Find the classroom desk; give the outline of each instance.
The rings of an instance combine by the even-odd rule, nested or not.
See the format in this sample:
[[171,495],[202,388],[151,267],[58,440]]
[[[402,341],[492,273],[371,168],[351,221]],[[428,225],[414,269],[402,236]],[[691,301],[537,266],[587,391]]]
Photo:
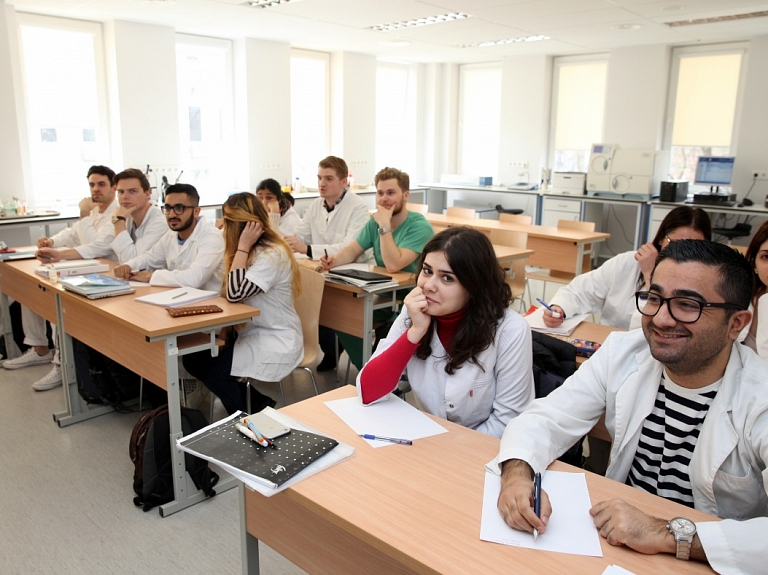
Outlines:
[[[159,508],[161,516],[167,516],[205,499],[205,495],[196,488],[186,472],[184,454],[176,448],[175,441],[182,436],[178,363],[179,356],[199,351],[217,350],[215,332],[223,327],[245,322],[260,313],[258,309],[247,305],[230,303],[222,297],[206,300],[205,304],[214,304],[224,309],[223,313],[217,313],[173,318],[161,307],[134,301],[135,297],[166,290],[159,287],[141,287],[132,295],[92,300],[64,291],[61,298],[61,331],[67,335],[67,374],[74,374],[74,366],[71,362],[71,337],[77,339],[166,390],[168,398],[175,499]],[[69,396],[75,395],[79,398],[73,377],[65,380],[65,389],[69,388]],[[235,486],[232,479],[217,483],[216,491],[221,492]],[[56,416],[60,422],[69,416],[66,412]]]
[[[485,542],[479,539],[485,466],[498,452],[499,440],[443,420],[437,420],[450,432],[418,440],[411,446],[370,447],[332,412],[322,402],[356,395],[353,386],[346,386],[287,407],[280,411],[356,448],[355,456],[269,498],[240,486],[243,573],[258,574],[258,539],[309,573],[460,573],[507,574],[511,572],[542,573],[586,573],[600,575],[609,564],[619,565],[635,573],[713,573],[708,566],[694,562],[682,562],[669,555],[644,555],[623,547],[612,547],[601,538],[603,558],[539,551]],[[586,473],[592,504],[618,496],[657,518],[670,518],[680,515],[699,521],[716,518],[594,474]],[[549,469],[582,472],[557,461]]]
[[611,234],[600,232],[590,232],[535,225],[523,225],[484,219],[469,219],[429,213],[424,215],[437,232],[449,227],[458,225],[469,226],[479,230],[492,238],[494,231],[514,231],[528,233],[527,247],[535,252],[529,259],[528,265],[552,269],[578,275],[591,269],[592,244],[604,241],[609,238]]
[[[377,309],[390,308],[394,310],[397,303],[395,293],[401,289],[412,288],[416,283],[416,275],[409,272],[388,273],[384,267],[372,267],[371,271],[391,276],[399,283],[396,289],[386,289],[374,292],[369,292],[354,286],[326,281],[321,307],[319,324],[332,329],[358,337],[363,338],[363,363],[367,362],[372,353],[372,340],[374,335],[373,312]],[[495,253],[500,264],[510,263],[515,260],[528,258],[534,253],[531,249],[493,245]]]

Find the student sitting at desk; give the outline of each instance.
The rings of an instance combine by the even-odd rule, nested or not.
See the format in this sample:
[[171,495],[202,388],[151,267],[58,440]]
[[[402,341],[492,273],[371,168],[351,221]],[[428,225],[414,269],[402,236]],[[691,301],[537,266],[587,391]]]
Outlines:
[[481,232],[467,227],[451,227],[437,234],[425,247],[420,260],[417,286],[406,296],[404,308],[386,338],[380,342],[377,351],[358,376],[358,392],[365,405],[379,400],[396,389],[401,375],[406,370],[415,397],[420,407],[427,412],[498,438],[509,421],[521,413],[534,398],[530,327],[520,315],[508,308],[511,301],[511,292],[490,242]]
[[[357,238],[335,255],[322,256],[320,261],[325,270],[356,261],[368,250],[372,248],[376,265],[384,267],[391,273],[402,271],[417,272],[417,259],[425,245],[435,234],[431,225],[422,214],[408,211],[406,207],[409,195],[409,175],[395,168],[386,167],[375,175],[378,209],[361,231]],[[362,366],[363,339],[339,332],[338,336],[351,361],[359,370]],[[390,310],[376,310],[373,318],[374,322],[389,321],[393,314]]]
[[760,226],[754,235],[747,250],[746,257],[755,270],[755,284],[752,297],[753,318],[743,343],[755,351],[764,359],[768,359],[768,291],[767,287],[768,283],[768,220]]
[[303,358],[303,340],[301,323],[294,306],[294,296],[299,294],[301,287],[300,272],[291,250],[276,230],[269,225],[269,215],[260,200],[249,192],[231,195],[223,205],[224,233],[226,244],[224,260],[228,274],[223,283],[222,295],[232,302],[241,302],[259,308],[260,314],[232,334],[235,343],[230,342],[213,358],[208,350],[183,357],[184,367],[217,395],[229,414],[241,409],[250,413],[259,411],[267,406],[274,407],[276,401],[251,388],[251,406],[246,405],[247,385],[238,378],[249,378],[270,382],[279,381],[291,373]]
[[501,440],[499,454],[491,466],[502,474],[498,507],[505,521],[516,530],[545,532],[553,510],[546,492],[542,492],[540,518],[532,507],[533,478],[577,440],[592,429],[603,414],[612,442],[611,460],[605,477],[720,517],[724,520],[694,523],[684,518],[669,522],[671,514],[653,518],[620,499],[596,502],[590,511],[598,533],[612,545],[624,545],[645,554],[671,553],[679,559],[705,561],[719,573],[764,573],[768,559],[765,535],[768,524],[768,403],[765,382],[768,364],[735,339],[752,318],[748,308],[753,289],[753,272],[746,258],[728,246],[708,241],[684,240],[670,244],[658,257],[648,291],[638,292],[636,307],[642,315],[642,330],[612,333],[600,349],[554,392],[533,402],[524,413],[510,422]]
[[[549,304],[560,315],[556,318],[550,310],[544,310],[543,321],[549,327],[558,327],[566,316],[601,312],[601,324],[626,329],[639,327],[639,315],[635,315],[635,291],[645,289],[658,253],[675,241],[682,239],[711,239],[711,225],[709,217],[703,209],[680,206],[670,211],[661,223],[654,239],[640,247],[639,250],[622,253],[608,260],[599,268],[575,277],[568,285],[560,288]],[[631,321],[634,314],[637,325]]]
[[220,232],[200,215],[199,194],[194,186],[187,184],[173,184],[166,189],[165,203],[161,209],[165,216],[169,229],[149,251],[132,258],[112,271],[115,276],[122,279],[144,282],[159,286],[188,287],[211,290],[219,289],[220,283],[217,273],[221,266],[224,242]]
[[256,194],[265,206],[269,214],[270,221],[274,229],[279,231],[282,236],[288,236],[293,234],[301,222],[301,219],[289,199],[283,192],[280,185],[276,180],[270,178],[261,181],[256,188]]
[[[37,241],[38,251],[36,256],[43,264],[72,259],[88,259],[102,257],[114,259],[114,254],[110,246],[111,223],[110,218],[116,207],[114,173],[109,167],[96,165],[90,167],[87,173],[87,179],[90,190],[90,202],[85,199],[80,203],[81,217],[75,224],[59,232],[52,237],[40,237]],[[53,366],[49,372],[32,386],[35,391],[45,391],[62,385],[62,376],[59,364],[58,353],[51,353],[48,348],[45,319],[21,305],[22,324],[25,336],[24,342],[32,347],[20,357],[5,361],[3,365],[4,369],[18,369],[37,364],[52,362]],[[83,216],[90,206],[90,212]]]

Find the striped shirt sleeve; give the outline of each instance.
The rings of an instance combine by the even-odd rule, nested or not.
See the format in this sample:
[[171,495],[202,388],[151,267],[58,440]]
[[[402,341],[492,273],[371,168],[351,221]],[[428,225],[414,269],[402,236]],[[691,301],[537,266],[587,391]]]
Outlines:
[[229,272],[227,284],[227,299],[231,302],[240,302],[252,296],[264,292],[261,288],[246,278],[246,268],[234,269]]

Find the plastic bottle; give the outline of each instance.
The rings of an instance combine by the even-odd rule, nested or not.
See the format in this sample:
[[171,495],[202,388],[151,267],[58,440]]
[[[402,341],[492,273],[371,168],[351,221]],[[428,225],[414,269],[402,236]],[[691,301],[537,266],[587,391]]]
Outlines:
[[294,193],[296,194],[305,192],[304,191],[304,187],[299,177],[296,177],[294,183]]
[[350,189],[353,189],[354,187],[354,178],[352,173],[349,173],[348,178],[348,185]]

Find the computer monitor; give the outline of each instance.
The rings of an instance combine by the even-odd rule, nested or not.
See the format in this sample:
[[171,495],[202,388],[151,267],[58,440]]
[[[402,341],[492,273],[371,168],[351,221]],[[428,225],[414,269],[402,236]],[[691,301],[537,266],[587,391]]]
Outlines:
[[695,184],[714,186],[730,186],[732,181],[735,157],[699,157],[695,177]]

